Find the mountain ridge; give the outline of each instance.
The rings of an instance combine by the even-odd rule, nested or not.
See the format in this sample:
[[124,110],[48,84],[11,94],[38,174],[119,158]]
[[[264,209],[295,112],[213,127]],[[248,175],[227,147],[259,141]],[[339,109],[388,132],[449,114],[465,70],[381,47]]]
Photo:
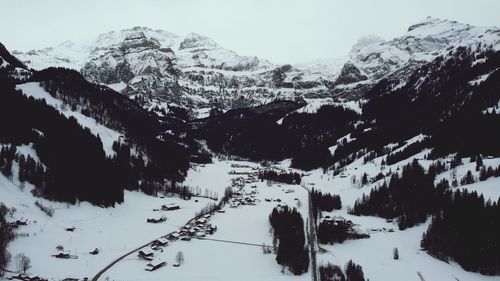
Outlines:
[[145,107],[160,106],[168,110],[168,104],[188,108],[195,117],[213,107],[225,110],[262,104],[275,99],[294,99],[298,96],[309,98],[325,98],[353,100],[364,99],[369,90],[384,78],[400,82],[393,87],[404,83],[412,72],[439,56],[448,56],[450,52],[461,46],[477,48],[477,54],[489,49],[500,50],[500,30],[495,27],[477,27],[453,21],[429,17],[410,26],[404,35],[388,40],[372,35],[361,37],[353,47],[347,58],[334,60],[324,60],[294,65],[278,65],[254,56],[240,56],[236,52],[224,48],[213,39],[196,33],[191,33],[183,37],[167,31],[138,26],[118,31],[112,31],[99,35],[95,42],[86,46],[63,41],[57,48],[48,48],[36,51],[14,53],[26,64],[41,68],[50,64],[77,69],[90,81],[107,85],[118,91],[135,99]]

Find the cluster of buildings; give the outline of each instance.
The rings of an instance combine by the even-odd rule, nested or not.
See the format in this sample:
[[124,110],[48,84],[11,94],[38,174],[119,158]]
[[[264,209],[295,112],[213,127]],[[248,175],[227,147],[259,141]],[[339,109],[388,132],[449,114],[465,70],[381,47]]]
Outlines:
[[167,238],[171,241],[179,240],[188,241],[194,238],[202,238],[212,234],[217,231],[217,226],[210,223],[209,224],[210,214],[206,214],[187,224],[179,230],[175,232],[170,234]]
[[[139,259],[148,261],[145,270],[150,271],[154,271],[167,265],[167,262],[154,255],[158,252],[163,252],[163,249],[168,246],[169,242],[180,240],[185,241],[189,241],[193,238],[202,238],[212,234],[217,230],[217,226],[210,223],[209,222],[211,215],[207,214],[193,220],[177,231],[162,237],[152,242],[149,247],[144,248],[138,251],[138,255]],[[179,266],[179,264],[177,263],[172,266]]]
[[328,216],[328,215],[323,218],[322,222],[330,224],[336,226],[340,225],[344,225],[350,227],[354,226],[354,223],[350,220],[346,220],[345,218],[338,216]]
[[155,256],[156,251],[160,251],[163,252],[163,248],[167,246],[168,242],[166,238],[162,237],[152,242],[150,246],[142,249],[138,252],[138,258],[144,260],[149,261],[147,262],[145,270],[148,271],[153,271],[167,265],[166,261],[164,261],[160,258]]
[[[240,189],[244,187],[246,183],[247,184],[251,184],[259,181],[258,176],[258,172],[252,172],[244,175],[246,175],[246,177],[244,177],[242,176],[231,179],[231,185],[233,188]],[[231,174],[231,172],[228,173]]]
[[[161,210],[164,211],[171,211],[180,209],[180,207],[178,204],[172,203],[170,204],[166,204],[161,206]],[[147,218],[146,222],[147,221],[149,223],[161,223],[166,221],[168,219],[164,216],[162,216],[158,218]],[[160,209],[152,209],[155,211],[160,211]]]
[[259,201],[259,200],[255,198],[256,193],[258,192],[254,189],[249,192],[245,192],[245,193],[240,191],[233,194],[233,196],[228,202],[229,206],[232,208],[236,208],[243,205],[255,206]]

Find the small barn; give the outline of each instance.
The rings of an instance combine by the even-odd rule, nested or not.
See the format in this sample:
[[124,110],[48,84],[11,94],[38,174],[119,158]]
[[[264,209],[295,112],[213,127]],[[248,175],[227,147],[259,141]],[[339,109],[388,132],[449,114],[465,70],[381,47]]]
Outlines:
[[70,257],[70,254],[66,253],[59,253],[55,255],[52,255],[53,257],[63,259],[70,259],[71,255]]
[[176,233],[171,233],[168,237],[168,238],[170,241],[174,241],[178,239],[179,239],[180,235],[179,233],[175,232]]
[[162,237],[158,239],[153,242],[153,245],[160,246],[166,246],[168,244],[168,240],[166,238]]
[[180,209],[180,206],[177,204],[165,204],[167,205],[162,205],[162,210],[166,211],[170,211]]
[[147,221],[149,223],[161,223],[166,221],[166,217],[162,217],[160,218],[148,218]]
[[143,249],[138,252],[138,257],[146,260],[151,261],[153,260],[154,254],[151,250],[147,249]]
[[208,221],[207,220],[206,218],[201,218],[196,220],[196,224],[200,225],[198,224],[204,224]]
[[154,271],[162,267],[167,265],[168,264],[164,261],[158,260],[154,260],[156,261],[152,261],[146,265],[146,271]]

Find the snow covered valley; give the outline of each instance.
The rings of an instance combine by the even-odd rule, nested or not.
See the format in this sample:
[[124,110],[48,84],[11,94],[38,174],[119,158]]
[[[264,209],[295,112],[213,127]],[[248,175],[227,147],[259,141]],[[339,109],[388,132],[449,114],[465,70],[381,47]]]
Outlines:
[[[282,267],[276,263],[274,254],[263,254],[263,244],[270,247],[273,243],[268,217],[274,207],[284,205],[298,208],[304,220],[308,220],[308,192],[303,186],[312,186],[323,191],[340,195],[343,204],[342,209],[331,212],[323,212],[323,216],[342,217],[353,222],[357,230],[370,235],[368,239],[348,240],[341,244],[327,245],[320,244],[317,256],[318,265],[330,263],[342,266],[350,259],[362,266],[366,278],[376,280],[499,280],[499,278],[466,271],[454,262],[447,263],[432,257],[420,249],[420,240],[430,221],[401,231],[396,224],[377,217],[349,215],[347,211],[355,201],[379,183],[373,183],[362,187],[357,183],[352,184],[352,176],[360,178],[365,172],[371,176],[380,168],[380,158],[368,163],[353,163],[346,167],[342,174],[335,176],[329,170],[325,173],[319,169],[303,175],[302,185],[291,185],[269,181],[241,180],[261,168],[258,163],[240,161],[216,160],[211,164],[192,166],[186,180],[187,185],[217,193],[220,200],[227,186],[238,189],[242,196],[251,196],[255,203],[237,206],[231,201],[208,218],[208,223],[217,227],[217,231],[205,237],[193,237],[190,241],[174,240],[154,251],[154,261],[165,261],[167,265],[151,272],[146,271],[148,261],[140,259],[136,250],[102,273],[100,280],[310,280],[312,269],[299,277],[282,271]],[[215,200],[193,196],[189,201],[173,196],[150,196],[137,192],[126,192],[124,202],[113,208],[99,208],[83,202],[76,205],[52,202],[32,195],[29,183],[21,190],[15,176],[12,181],[1,175],[0,197],[7,206],[17,208],[8,221],[26,221],[27,225],[18,227],[16,237],[9,245],[8,249],[13,256],[23,253],[30,257],[32,267],[28,270],[29,276],[39,276],[52,280],[92,278],[114,260],[148,242],[178,231],[200,211]],[[460,187],[482,192],[489,198],[499,198],[498,178],[491,178],[485,181]],[[52,218],[35,206],[35,202],[54,209]],[[169,211],[153,211],[169,204],[177,204],[181,209]],[[283,161],[273,166],[277,169],[288,171],[289,161]],[[184,254],[184,262],[178,267],[174,266],[178,251]],[[160,223],[146,223],[147,218],[165,217],[167,221]],[[59,253],[68,253],[72,258],[62,259],[52,257]],[[394,261],[392,251],[396,246],[399,250],[400,259]],[[411,159],[386,168],[396,170]],[[500,164],[500,159],[488,159],[486,164]],[[465,164],[457,169],[460,174],[469,167]],[[13,260],[7,269],[15,269],[17,264]],[[100,251],[97,255],[90,254],[96,248]],[[421,160],[423,166],[427,160]]]

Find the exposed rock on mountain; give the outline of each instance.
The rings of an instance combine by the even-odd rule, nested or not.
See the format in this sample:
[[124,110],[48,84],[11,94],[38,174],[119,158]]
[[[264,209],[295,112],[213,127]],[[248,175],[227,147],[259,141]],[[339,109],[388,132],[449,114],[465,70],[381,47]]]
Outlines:
[[499,28],[476,27],[456,22],[429,17],[422,21],[409,27],[408,32],[404,35],[388,41],[384,41],[375,37],[362,38],[352,49],[349,60],[346,64],[348,68],[344,67],[335,84],[340,85],[333,89],[335,94],[350,99],[355,99],[363,96],[377,82],[385,78],[397,81],[396,86],[404,83],[411,73],[419,67],[433,60],[439,56],[447,56],[453,51],[461,47],[471,48],[479,54],[486,49],[500,50],[500,32]]
[[36,69],[52,66],[63,66],[79,70],[90,81],[107,85],[116,90],[133,98],[147,109],[169,110],[169,106],[185,107],[195,116],[204,117],[211,107],[226,109],[257,105],[276,99],[293,99],[298,96],[308,98],[339,98],[351,100],[360,99],[382,79],[392,80],[391,87],[401,87],[412,73],[425,64],[440,56],[446,56],[459,47],[471,48],[479,54],[487,49],[500,50],[500,32],[499,28],[475,27],[457,22],[430,18],[409,27],[407,34],[387,41],[374,35],[362,37],[353,47],[347,59],[335,60],[321,60],[306,64],[280,66],[256,57],[242,56],[221,46],[209,37],[193,33],[184,37],[165,31],[139,27],[101,34],[94,42],[85,45],[66,42],[56,47],[16,54],[27,65]]

